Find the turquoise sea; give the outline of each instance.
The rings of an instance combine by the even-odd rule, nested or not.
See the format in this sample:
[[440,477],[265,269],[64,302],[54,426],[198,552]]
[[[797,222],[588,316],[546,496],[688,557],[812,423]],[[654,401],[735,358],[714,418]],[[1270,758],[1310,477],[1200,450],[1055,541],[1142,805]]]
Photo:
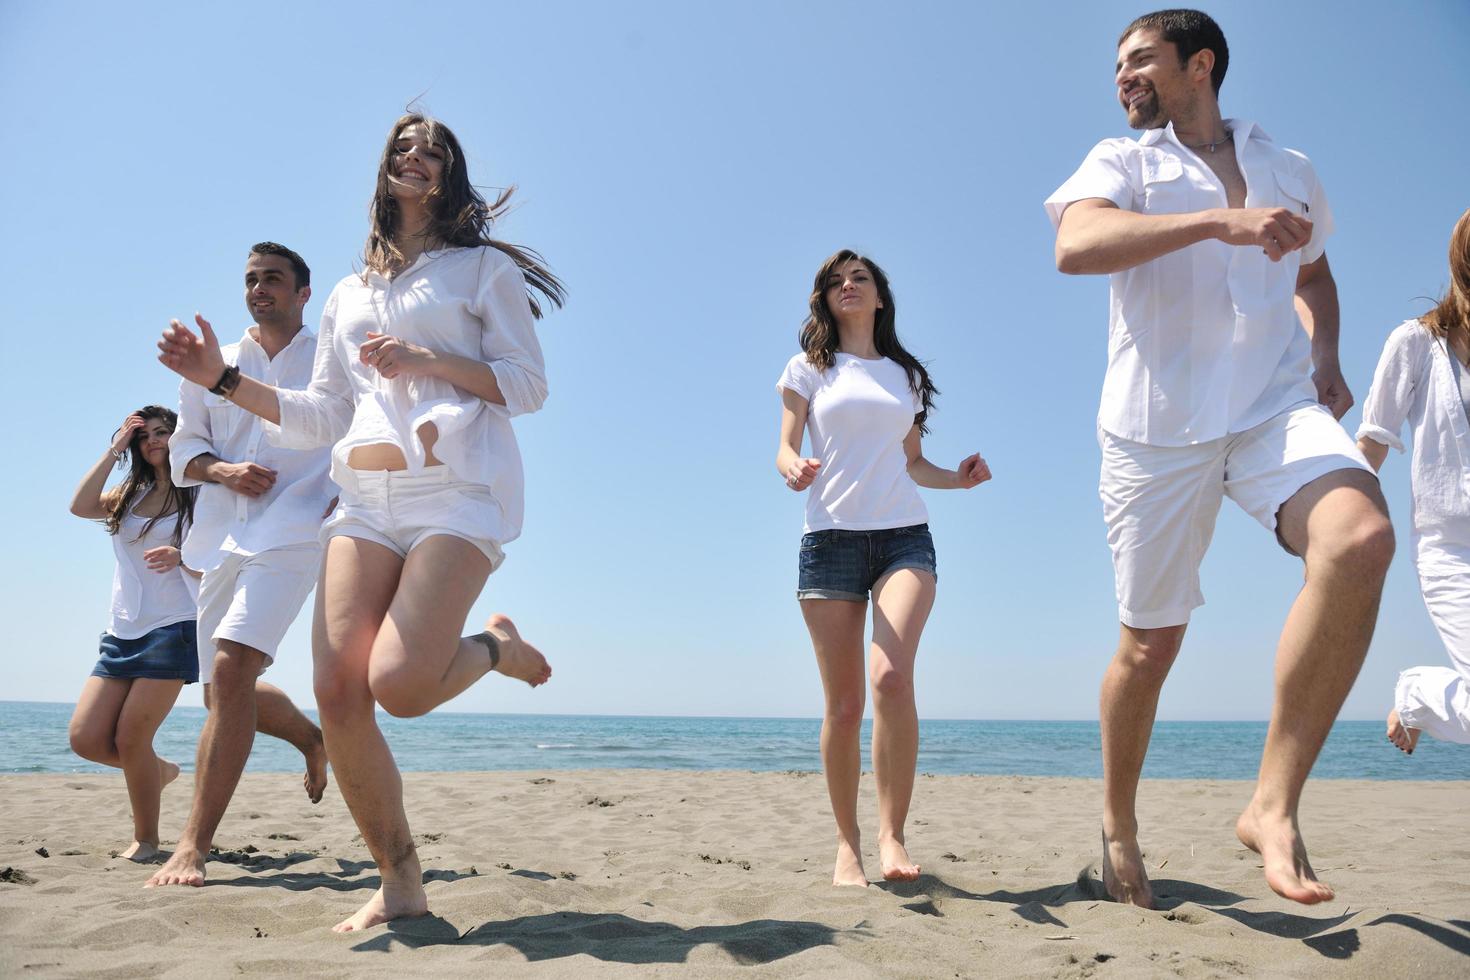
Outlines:
[[[422,771],[549,770],[616,768],[783,771],[820,769],[817,719],[466,714],[437,712],[423,718],[403,720],[381,715],[380,723],[403,770]],[[1097,722],[922,720],[918,770],[926,773],[1095,777],[1102,775]],[[1313,773],[1319,778],[1447,780],[1470,779],[1470,747],[1422,739],[1413,757],[1405,757],[1385,741],[1381,721],[1347,721],[1336,724]],[[1254,779],[1267,726],[1264,722],[1175,722],[1157,723],[1144,774],[1148,778]],[[0,773],[62,773],[106,771],[75,756],[68,747],[67,730],[72,704],[0,701]],[[206,713],[200,708],[176,708],[154,742],[159,753],[191,769],[195,746]],[[258,735],[248,769],[255,771],[289,771],[299,768],[300,757],[290,745]]]

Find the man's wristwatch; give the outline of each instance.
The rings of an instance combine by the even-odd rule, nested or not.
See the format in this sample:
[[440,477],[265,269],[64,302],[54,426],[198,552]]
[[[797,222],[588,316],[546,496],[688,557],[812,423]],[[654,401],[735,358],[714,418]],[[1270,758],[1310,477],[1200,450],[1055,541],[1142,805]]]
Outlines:
[[218,381],[208,389],[210,393],[228,398],[238,386],[241,376],[241,372],[237,366],[229,365],[224,370]]

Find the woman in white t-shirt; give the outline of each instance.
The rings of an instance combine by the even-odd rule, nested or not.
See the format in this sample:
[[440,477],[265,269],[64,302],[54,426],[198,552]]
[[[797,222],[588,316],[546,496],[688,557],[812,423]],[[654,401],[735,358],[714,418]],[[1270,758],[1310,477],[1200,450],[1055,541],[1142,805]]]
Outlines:
[[[520,534],[524,475],[510,417],[539,409],[546,395],[544,364],[533,324],[541,309],[529,286],[560,307],[563,287],[531,251],[491,238],[491,225],[506,210],[510,190],[488,203],[471,185],[461,144],[446,125],[412,112],[393,124],[381,157],[362,272],[340,280],[325,304],[311,384],[303,391],[274,388],[225,365],[212,331],[201,318],[198,338],[175,320],[159,345],[165,365],[267,421],[270,436],[287,449],[334,444],[331,474],[341,489],[341,504],[322,528],[326,546],[314,624],[315,687],[326,750],[340,788],[382,877],[381,888],[335,930],[356,931],[396,918],[426,914],[428,905],[395,760],[375,720],[375,705],[400,718],[426,714],[493,670],[537,687],[550,677],[551,667],[505,615],[492,615],[479,634],[460,636],[471,606],[503,558],[502,546]],[[188,882],[202,876],[204,854],[175,855],[153,884]]]
[[[154,754],[153,737],[185,684],[197,682],[198,662],[195,638],[195,588],[180,560],[180,544],[191,520],[197,488],[174,486],[170,473],[168,441],[178,421],[174,411],[158,406],[147,406],[128,416],[107,450],[85,475],[69,507],[73,515],[102,522],[112,538],[116,560],[110,621],[101,637],[99,659],[83,688],[69,726],[70,747],[83,758],[123,770],[132,810],[134,841],[121,855],[141,863],[158,855],[161,789],[179,775],[179,766]],[[109,471],[129,459],[129,473],[120,484],[103,491]]]
[[1450,742],[1470,743],[1470,214],[1468,210],[1459,219],[1450,238],[1450,287],[1443,299],[1428,314],[1397,327],[1387,340],[1364,406],[1357,444],[1375,469],[1381,468],[1390,447],[1405,451],[1399,434],[1407,421],[1412,439],[1411,488],[1415,556],[1423,599],[1453,666],[1415,666],[1402,671],[1395,686],[1393,707],[1387,717],[1387,738],[1403,752],[1412,753],[1422,731]]
[[[912,679],[918,643],[936,594],[936,558],[919,487],[968,490],[992,476],[978,453],[947,471],[922,456],[921,439],[936,390],[922,364],[897,340],[894,299],[883,271],[868,258],[845,248],[824,261],[814,280],[809,313],[800,333],[801,352],[791,359],[777,384],[783,404],[776,467],[792,491],[809,491],[799,561],[798,598],[815,650],[826,696],[820,750],[839,837],[833,884],[866,886],[857,816],[860,758],[859,738],[868,681],[874,698],[872,756],[879,797],[879,857],[884,880],[915,880],[920,871],[906,851],[904,829],[914,781],[919,734]],[[865,679],[863,648],[868,594],[874,602],[872,645]],[[801,456],[803,435],[809,429],[812,456]]]

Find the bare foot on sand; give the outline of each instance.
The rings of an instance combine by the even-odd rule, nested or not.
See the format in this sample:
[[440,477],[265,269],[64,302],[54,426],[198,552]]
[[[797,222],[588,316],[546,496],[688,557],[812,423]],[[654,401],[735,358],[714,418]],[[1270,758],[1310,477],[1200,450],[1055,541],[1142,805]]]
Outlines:
[[545,658],[536,648],[524,641],[511,620],[503,614],[491,614],[485,625],[485,630],[496,642],[498,650],[498,659],[492,669],[509,677],[521,680],[533,687],[543,684],[550,678],[552,670]]
[[1412,754],[1417,744],[1420,733],[1419,729],[1406,726],[1402,723],[1395,708],[1387,715],[1387,737],[1389,741],[1406,754]]
[[422,886],[416,885],[385,892],[386,886],[380,887],[363,907],[351,916],[332,928],[335,933],[359,931],[396,919],[422,916],[428,913],[427,898]]
[[130,847],[121,853],[120,857],[139,863],[147,863],[153,860],[161,853],[155,843],[140,841],[134,841]]
[[859,844],[839,840],[834,871],[833,882],[834,886],[847,886],[868,887],[868,882],[862,863]]
[[906,850],[904,842],[894,837],[884,837],[880,836],[879,842],[880,854],[880,867],[883,879],[891,881],[913,881],[919,879],[920,867],[912,862]]
[[1309,863],[1307,853],[1294,817],[1271,816],[1264,814],[1253,800],[1238,819],[1236,829],[1239,841],[1262,857],[1267,884],[1280,896],[1304,904],[1314,904],[1333,899],[1335,893],[1329,886],[1318,880]]
[[166,787],[180,776],[180,769],[179,765],[170,761],[158,758],[161,782],[161,788]]
[[319,803],[323,797],[328,781],[327,768],[328,760],[319,734],[314,748],[303,753],[306,764],[306,770],[303,777],[303,783],[307,796],[313,804]]
[[1141,853],[1135,838],[1120,838],[1109,841],[1105,831],[1102,836],[1102,878],[1104,889],[1111,900],[1148,909],[1154,909],[1154,900]]
[[198,851],[180,844],[165,864],[148,881],[144,887],[153,887],[173,885],[203,886],[205,879],[205,858]]

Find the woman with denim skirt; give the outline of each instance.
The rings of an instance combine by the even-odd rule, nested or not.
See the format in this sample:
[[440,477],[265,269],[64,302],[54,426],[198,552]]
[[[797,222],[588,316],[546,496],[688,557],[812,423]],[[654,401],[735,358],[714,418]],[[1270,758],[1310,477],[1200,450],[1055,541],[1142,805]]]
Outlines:
[[[70,746],[81,758],[123,770],[134,822],[133,842],[121,856],[143,863],[159,855],[158,823],[162,788],[179,776],[180,766],[154,754],[153,737],[185,684],[197,682],[198,666],[195,632],[197,586],[180,561],[180,545],[191,521],[197,489],[174,486],[169,465],[169,438],[178,422],[175,412],[159,406],[147,406],[129,415],[106,451],[78,486],[69,509],[75,516],[101,521],[112,538],[116,558],[110,624],[101,637],[99,659],[83,688],[69,726]],[[103,490],[110,469],[129,460],[128,475],[117,486]]]
[[[820,750],[838,836],[833,885],[866,886],[857,816],[860,758],[859,737],[867,683],[872,683],[874,706],[872,757],[879,798],[879,861],[885,880],[915,880],[921,871],[906,851],[904,829],[915,777],[919,729],[912,681],[918,642],[936,596],[936,557],[918,487],[967,490],[992,477],[985,460],[975,453],[949,471],[923,457],[921,441],[936,390],[924,366],[897,340],[894,299],[885,274],[873,260],[845,248],[826,260],[817,273],[800,337],[802,351],[789,361],[777,386],[782,400],[781,431],[776,466],[790,490],[809,493],[799,559],[798,598],[814,647],[826,697]],[[869,593],[875,607],[866,683],[862,650]],[[810,429],[811,457],[801,456],[803,436]]]

